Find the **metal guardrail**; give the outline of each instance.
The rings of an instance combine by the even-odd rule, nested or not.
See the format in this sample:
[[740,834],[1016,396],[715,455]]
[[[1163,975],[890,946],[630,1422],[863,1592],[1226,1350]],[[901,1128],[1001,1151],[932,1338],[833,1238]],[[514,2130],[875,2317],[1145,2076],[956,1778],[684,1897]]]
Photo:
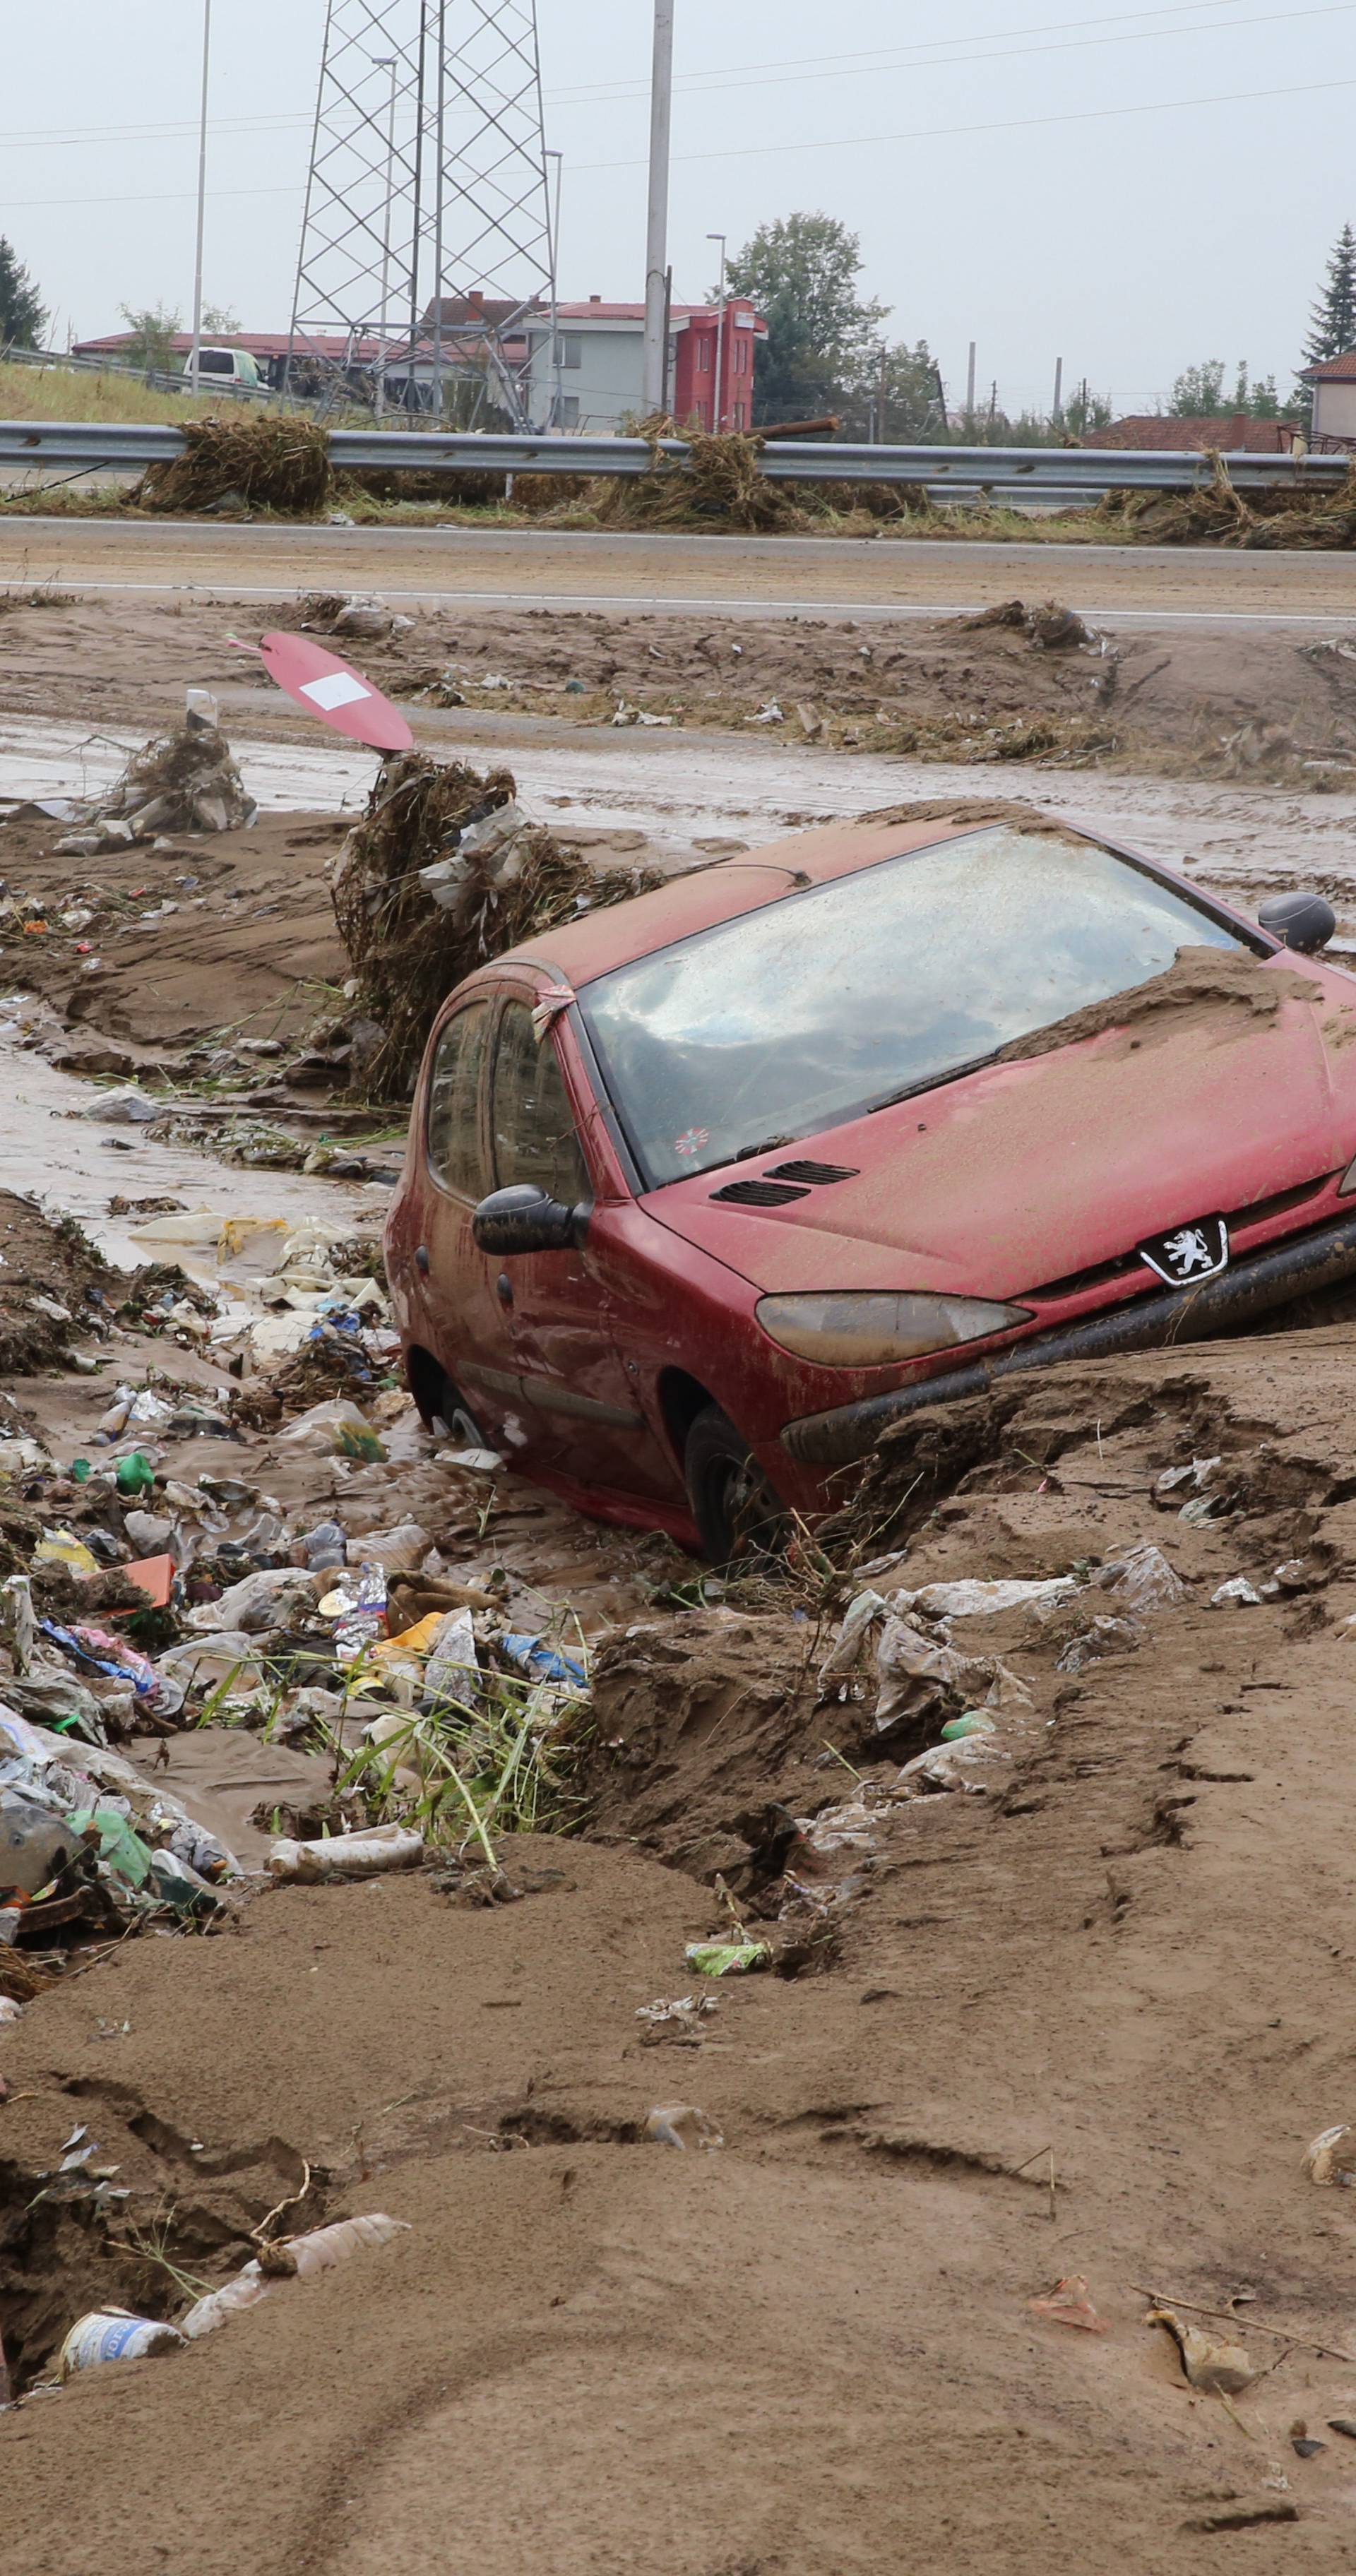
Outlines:
[[[1198,452],[869,445],[778,441],[763,449],[763,469],[773,480],[918,485],[939,496],[997,491],[1035,498],[1096,497],[1113,488],[1172,493],[1207,488],[1215,471],[1212,458]],[[656,450],[640,438],[378,429],[330,431],[329,449],[336,468],[546,474],[580,477],[644,474]],[[181,452],[184,433],[178,424],[0,421],[0,466],[78,470],[101,466],[133,470]],[[1346,457],[1248,454],[1225,454],[1229,477],[1240,492],[1279,487],[1298,494],[1341,487],[1349,470]],[[685,441],[659,441],[660,453],[680,463],[689,452]]]
[[[0,362],[103,376],[118,376],[152,389],[190,397],[193,386],[183,371],[149,369],[112,357],[90,358],[68,353],[44,351],[9,343],[0,345]],[[202,376],[203,395],[222,393],[249,401],[280,400],[266,385],[248,385],[228,377]]]

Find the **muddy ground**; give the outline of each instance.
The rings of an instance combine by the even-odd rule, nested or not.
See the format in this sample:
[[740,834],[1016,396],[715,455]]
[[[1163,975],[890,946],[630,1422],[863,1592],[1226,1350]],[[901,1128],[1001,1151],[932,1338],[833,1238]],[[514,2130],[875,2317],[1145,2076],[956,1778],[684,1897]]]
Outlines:
[[[875,2576],[883,2568],[1037,2571],[1346,2569],[1356,2548],[1356,2240],[1345,2197],[1306,2178],[1305,2147],[1356,2110],[1352,2069],[1350,1727],[1356,1608],[1356,1327],[1321,1311],[1242,1341],[1059,1371],[910,1423],[819,1563],[721,1582],[663,1541],[597,1529],[512,1481],[487,1489],[438,1455],[390,1386],[384,1464],[300,1456],[280,1436],[310,1392],[253,1361],[237,1376],[28,1203],[0,1198],[4,1436],[40,1436],[60,1471],[87,1455],[115,1383],[156,1379],[231,1420],[232,1437],[158,1435],[164,1475],[240,1478],[300,1529],[333,1512],[356,1540],[414,1513],[458,1578],[501,1576],[521,1628],[573,1611],[592,1654],[592,1710],[573,1774],[576,1832],[499,1838],[500,1885],[465,1867],[315,1889],[249,1880],[212,1936],[155,1933],[72,1955],[0,2035],[0,2330],[20,2404],[0,2417],[0,2576],[140,2576],[146,2566],[265,2576],[515,2576],[528,2563],[571,2576]],[[110,1242],[162,1185],[167,1150],[83,1118],[90,1081],[165,1070],[205,1109],[213,1082],[306,1135],[343,1121],[343,1065],[271,1101],[277,1059],[240,1053],[241,1036],[296,1051],[344,998],[324,872],[347,818],[295,811],[165,850],[58,859],[46,817],[4,825],[0,976],[49,1008],[4,1027],[12,1154],[33,1160],[32,1075],[58,1191],[77,1143],[84,1214]],[[221,610],[50,604],[0,618],[7,705],[150,729],[181,709],[187,634],[197,680],[213,676]],[[385,2210],[410,2231],[315,2282],[290,2281],[189,2351],[100,2369],[45,2394],[66,2328],[96,2302],[168,2319],[238,2269],[290,2196],[289,2229]],[[437,619],[355,659],[392,685],[433,664],[599,686],[640,694],[651,641],[682,664],[661,686],[707,686],[691,620]],[[218,1725],[131,1741],[258,1868],[278,1822],[309,1830],[336,1813],[333,1756]],[[910,1616],[985,1669],[880,1716],[876,1647],[820,1680],[850,1598],[965,1578],[1074,1579],[1052,1615]],[[1345,683],[1278,634],[1172,643],[1184,683],[1163,726],[1276,714],[1340,733]],[[942,707],[962,666],[1053,694],[1093,667],[1035,655],[1015,629],[909,638]],[[738,688],[852,692],[862,635],[788,623]],[[1150,2298],[1244,2349],[1243,2385],[1225,2398],[1191,2386]],[[64,1474],[14,1482],[0,1518],[12,1562],[51,1521],[96,1516]],[[911,1773],[961,1703],[995,1689],[996,1721],[973,1760]],[[684,1945],[742,1927],[781,1970],[701,1984]],[[66,2140],[84,2124],[125,2201],[50,2186]],[[1158,1545],[1180,1587],[1170,1605],[1135,1610],[1117,1566],[1140,1541]],[[684,2154],[645,2137],[652,2109],[696,2105],[725,2143]],[[1029,2307],[1075,2275],[1094,2313],[1087,2331]],[[697,1991],[716,2009],[656,2023],[642,2008]],[[186,1205],[211,1170],[180,1144]],[[379,1222],[380,1184],[343,1200]],[[1240,1574],[1260,1597],[1212,1606]]]
[[[782,2576],[916,2564],[1065,2570],[1350,2564],[1356,2382],[1346,2204],[1303,2174],[1306,2143],[1351,2111],[1347,1621],[1356,1613],[1349,1335],[1330,1329],[1062,1373],[968,1412],[887,1538],[883,1585],[1086,1569],[1143,1537],[1160,1543],[1185,1593],[1074,1675],[1058,1663],[1114,1599],[1043,1626],[1025,1611],[952,1622],[957,1646],[1001,1659],[1032,1694],[971,1792],[900,1797],[909,1734],[877,1739],[871,1672],[819,1694],[814,1673],[833,1626],[791,1595],[676,1606],[641,1585],[635,1543],[568,1529],[553,1505],[508,1522],[501,1552],[614,1629],[598,1660],[588,1833],[504,1847],[519,1902],[468,1904],[429,1879],[253,1893],[217,1938],[143,1937],[42,1993],[0,2043],[0,2283],[12,2364],[28,2386],[75,2313],[97,2300],[181,2314],[184,2290],[235,2270],[265,2212],[304,2185],[306,2223],[382,2208],[411,2231],[317,2283],[290,2283],[207,2342],[166,2359],[108,2367],[6,2416],[5,2569],[110,2576],[189,2557],[204,2571],[575,2568]],[[655,2029],[639,2008],[692,1988],[683,1944],[729,1926],[731,1906],[800,1972],[723,1981],[696,2027]],[[1254,2381],[1227,2401],[1192,2390],[1148,2294],[1243,2347]],[[130,2196],[112,2219],[35,2193],[81,2122]],[[64,1376],[24,1382],[24,1412],[60,1448],[101,1396]],[[653,2105],[694,2102],[724,2134],[722,2149],[681,2155],[642,2137]],[[1211,1454],[1220,1518],[1187,1522],[1153,1490],[1162,1471]],[[1286,1564],[1291,1588],[1244,1610],[1209,1606],[1221,1580]],[[1078,2274],[1104,2331],[1075,2331],[1027,2305]],[[421,1509],[442,1469],[363,1471]],[[234,1468],[274,1487],[280,1458],[260,1434]],[[313,1467],[282,1499],[317,1509],[331,1473]],[[809,1840],[779,1846],[769,1806],[789,1808]]]
[[[491,717],[515,708],[581,725],[610,724],[618,710],[668,717],[677,725],[752,730],[849,748],[961,759],[1046,760],[1156,767],[1184,776],[1270,776],[1320,786],[1356,759],[1356,658],[1310,629],[1145,627],[1070,649],[1045,649],[1022,629],[949,616],[892,629],[811,615],[704,623],[701,617],[470,605],[412,612],[393,635],[335,633],[330,640],[409,708],[464,703]],[[0,600],[0,690],[7,713],[78,717],[90,726],[165,722],[181,711],[186,659],[198,680],[258,696],[248,730],[267,732],[278,694],[224,639],[308,623],[305,603],[81,598],[41,587]],[[311,604],[311,630],[328,636],[339,593]]]

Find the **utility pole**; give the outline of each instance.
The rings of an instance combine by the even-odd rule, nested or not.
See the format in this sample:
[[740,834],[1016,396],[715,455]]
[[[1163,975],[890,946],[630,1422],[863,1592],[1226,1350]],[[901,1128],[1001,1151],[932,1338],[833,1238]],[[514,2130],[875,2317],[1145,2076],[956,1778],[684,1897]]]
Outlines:
[[564,152],[543,150],[543,161],[556,163],[553,203],[548,200],[550,292],[550,314],[553,392],[550,400],[548,426],[559,432],[563,425],[562,350],[558,324],[560,216]]
[[189,370],[192,391],[196,395],[200,389],[200,371],[202,314],[210,44],[211,0],[204,0],[201,97],[192,345]]
[[1062,357],[1057,357],[1055,367],[1052,413],[1052,425],[1058,428],[1062,418],[1062,376],[1063,362]]
[[876,443],[887,444],[888,368],[888,349],[882,342],[879,352],[879,366],[876,435]]
[[416,83],[413,185],[413,215],[410,258],[410,321],[404,407],[408,418],[412,417],[417,403],[415,363],[419,337],[419,263],[422,220],[423,155],[424,147],[427,20],[428,0],[420,0]]
[[723,428],[724,354],[725,345],[727,300],[726,296],[727,234],[711,232],[706,237],[720,243],[720,274],[718,300],[718,320],[713,419],[713,430],[719,434]]
[[378,419],[384,415],[388,348],[388,314],[392,211],[394,176],[398,57],[371,57],[374,69],[389,69],[390,85],[386,139],[386,163],[379,320],[379,348],[375,392],[375,412]]
[[442,408],[443,348],[442,323],[444,248],[443,244],[445,148],[446,12],[446,0],[438,0],[438,83],[435,124],[436,138],[436,171],[434,249],[434,323],[432,409],[435,420],[441,420]]
[[969,343],[966,404],[967,434],[973,434],[973,426],[975,407],[976,373],[976,342]]
[[643,353],[642,412],[648,416],[664,409],[667,371],[666,322],[667,224],[671,115],[674,0],[655,0],[646,250],[645,314]]

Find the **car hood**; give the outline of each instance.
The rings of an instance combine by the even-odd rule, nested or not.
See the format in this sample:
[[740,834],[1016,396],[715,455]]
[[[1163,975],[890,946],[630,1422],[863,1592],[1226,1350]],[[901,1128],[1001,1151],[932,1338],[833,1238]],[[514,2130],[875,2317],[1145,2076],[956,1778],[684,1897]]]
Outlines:
[[[766,1292],[905,1288],[1010,1298],[1129,1252],[1141,1241],[1207,1214],[1233,1212],[1343,1166],[1356,1152],[1356,988],[1345,975],[1290,957],[1261,961],[1230,959],[1217,991],[1135,1009],[1084,1037],[1071,1020],[980,1070],[784,1148],[653,1191],[641,1202],[653,1217]],[[719,1198],[720,1190],[765,1178],[788,1162],[821,1161],[852,1176],[816,1184],[790,1203],[764,1209]]]

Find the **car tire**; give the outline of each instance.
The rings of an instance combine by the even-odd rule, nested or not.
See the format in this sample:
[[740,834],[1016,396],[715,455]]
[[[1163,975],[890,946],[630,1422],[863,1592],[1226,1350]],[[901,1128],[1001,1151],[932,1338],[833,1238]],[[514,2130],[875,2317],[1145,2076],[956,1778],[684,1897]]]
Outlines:
[[450,1378],[444,1372],[430,1419],[433,1426],[441,1421],[448,1437],[464,1447],[486,1447],[490,1445],[475,1417]]
[[785,1522],[785,1509],[737,1428],[717,1405],[711,1404],[698,1413],[688,1432],[684,1454],[684,1472],[690,1504],[704,1552],[719,1567],[759,1553],[773,1553],[780,1544]]

